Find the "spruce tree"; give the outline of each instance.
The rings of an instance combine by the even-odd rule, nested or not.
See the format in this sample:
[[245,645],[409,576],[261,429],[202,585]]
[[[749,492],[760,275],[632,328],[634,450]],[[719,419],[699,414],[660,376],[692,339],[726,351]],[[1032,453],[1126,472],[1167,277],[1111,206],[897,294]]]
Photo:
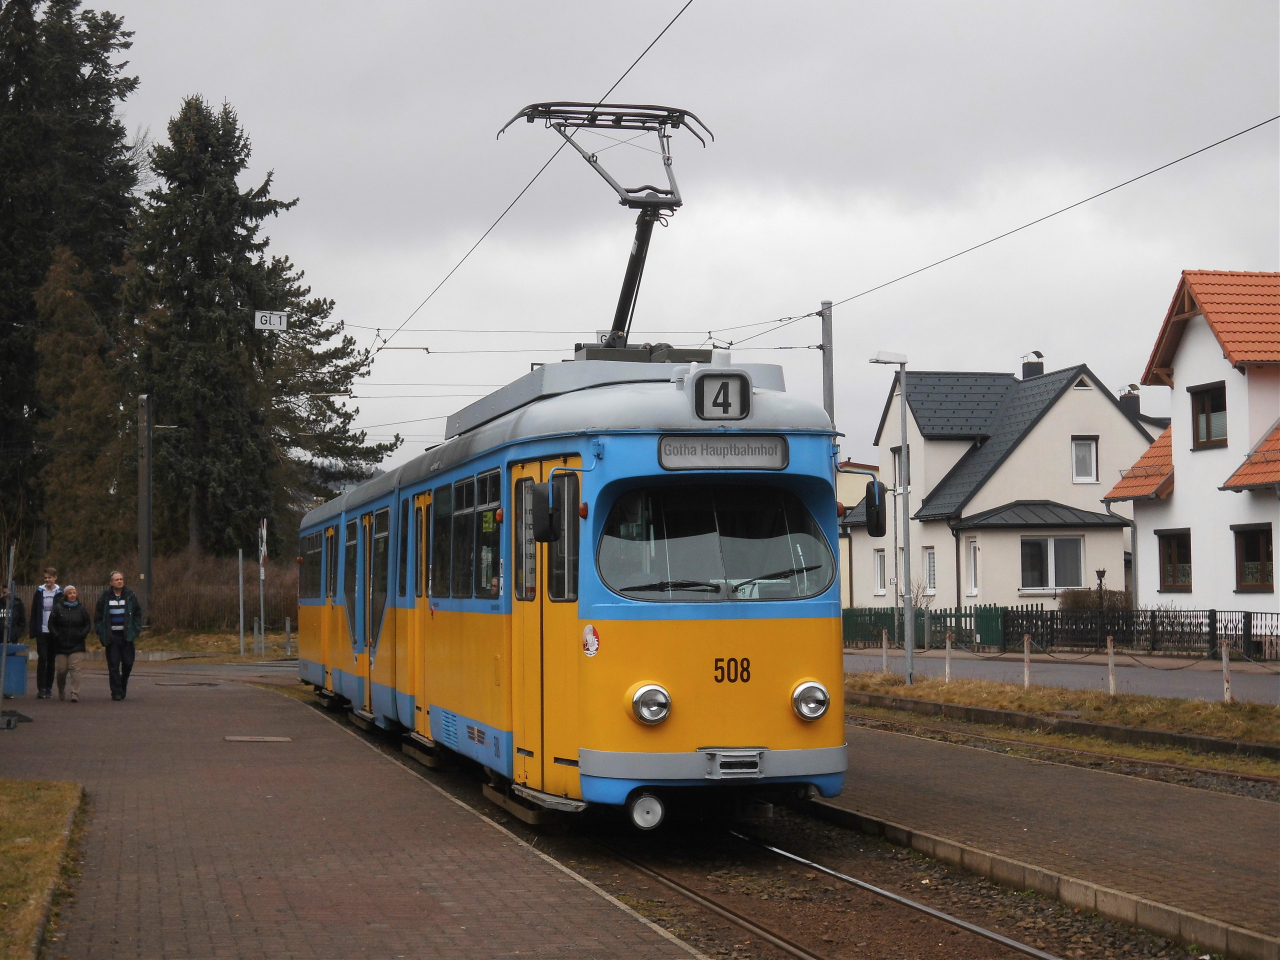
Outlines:
[[[168,140],[153,147],[149,161],[160,185],[149,192],[139,221],[136,248],[138,271],[127,298],[142,327],[139,391],[152,394],[157,423],[176,428],[156,434],[155,459],[157,538],[161,549],[226,554],[253,544],[259,518],[270,518],[272,535],[291,541],[298,516],[337,481],[359,477],[400,443],[366,445],[364,435],[349,430],[354,414],[337,407],[333,398],[314,395],[348,392],[353,379],[368,372],[369,356],[330,319],[334,302],[314,297],[289,259],[268,255],[261,224],[297,204],[271,198],[272,173],[259,185],[242,191],[237,183],[250,158],[251,145],[229,104],[216,111],[199,96],[188,97],[168,126]],[[288,311],[289,331],[267,334],[254,329],[254,309]]]
[[114,109],[137,86],[136,78],[125,76],[117,55],[131,45],[120,18],[106,12],[80,11],[78,0],[0,0],[0,372],[0,537],[19,540],[24,552],[30,554],[31,535],[44,508],[43,490],[36,480],[40,466],[35,444],[51,412],[39,397],[36,292],[46,280],[56,247],[65,246],[79,260],[86,281],[79,293],[100,317],[110,317],[119,277],[112,268],[122,259],[137,173],[125,132]]

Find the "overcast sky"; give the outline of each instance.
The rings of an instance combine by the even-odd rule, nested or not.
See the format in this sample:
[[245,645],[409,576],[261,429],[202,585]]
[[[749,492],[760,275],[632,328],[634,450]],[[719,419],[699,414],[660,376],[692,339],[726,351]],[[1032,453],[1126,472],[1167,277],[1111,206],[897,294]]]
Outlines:
[[[653,239],[632,338],[698,344],[707,331],[809,312],[991,237],[1280,113],[1277,3],[1273,1],[769,3],[696,0],[613,94],[614,102],[674,104],[697,113],[716,135],[705,149],[682,130],[672,144],[685,206]],[[274,170],[276,196],[302,202],[268,227],[274,252],[291,256],[364,344],[403,321],[561,143],[554,131],[521,123],[496,140],[500,126],[530,101],[598,99],[682,5],[674,0],[640,3],[206,2],[110,1],[135,35],[130,68],[142,82],[125,107],[127,124],[161,139],[184,94],[232,103],[253,143],[253,182]],[[1039,348],[1050,370],[1085,361],[1115,392],[1139,378],[1182,268],[1280,270],[1279,124],[1274,123],[1075,211],[835,310],[836,410],[845,455],[866,460],[891,373],[865,361],[880,348],[905,352],[916,369],[1017,370],[1020,355]],[[443,417],[468,399],[423,394],[481,394],[528,371],[530,362],[567,358],[573,342],[610,325],[635,218],[579,157],[566,149],[481,247],[392,343],[443,350],[542,349],[508,354],[382,352],[360,393],[358,423],[380,440],[398,430],[408,441],[391,463],[402,462],[442,435]],[[789,389],[821,401],[820,355],[813,350],[741,351],[737,360],[784,364]],[[600,156],[635,182],[661,176],[652,153],[618,145]],[[809,319],[751,342],[751,346],[809,346],[819,340],[818,321]],[[1144,410],[1166,412],[1167,390],[1143,388]],[[432,333],[432,327],[521,333]]]

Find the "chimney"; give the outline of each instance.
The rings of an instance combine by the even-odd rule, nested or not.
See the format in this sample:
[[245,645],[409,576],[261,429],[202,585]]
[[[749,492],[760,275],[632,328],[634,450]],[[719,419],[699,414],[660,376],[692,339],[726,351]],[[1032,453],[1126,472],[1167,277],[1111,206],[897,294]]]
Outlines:
[[1024,380],[1044,374],[1045,370],[1043,360],[1037,360],[1033,361],[1024,361],[1022,365],[1022,379]]
[[1121,409],[1130,419],[1135,419],[1141,414],[1140,403],[1140,398],[1135,385],[1130,385],[1130,389],[1123,393],[1117,398]]

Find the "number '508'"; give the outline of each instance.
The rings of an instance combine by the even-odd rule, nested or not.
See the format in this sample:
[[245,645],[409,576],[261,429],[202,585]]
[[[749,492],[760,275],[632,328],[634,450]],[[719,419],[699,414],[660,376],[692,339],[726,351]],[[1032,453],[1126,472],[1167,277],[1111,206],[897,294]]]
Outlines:
[[751,664],[749,658],[715,658],[715,683],[724,683],[749,682],[751,678]]

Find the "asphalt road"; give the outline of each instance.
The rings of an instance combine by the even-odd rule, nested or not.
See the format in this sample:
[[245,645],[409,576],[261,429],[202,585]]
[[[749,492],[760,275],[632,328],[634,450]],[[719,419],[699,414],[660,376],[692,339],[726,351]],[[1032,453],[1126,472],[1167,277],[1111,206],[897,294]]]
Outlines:
[[[1220,663],[1211,660],[1197,663],[1169,658],[1138,658],[1141,664],[1118,653],[1116,661],[1117,692],[1194,699],[1216,700],[1222,698],[1223,688]],[[1075,689],[1107,689],[1107,670],[1104,657],[1072,662],[1051,660],[1042,656],[1033,656],[1031,683]],[[1270,663],[1263,665],[1233,663],[1231,675],[1232,693],[1235,700],[1274,704],[1280,703],[1280,664]],[[1007,654],[1000,659],[978,659],[968,654],[954,653],[952,677],[1022,683],[1023,663],[1020,654]],[[918,652],[915,657],[915,675],[921,677],[942,677],[945,673],[944,653],[938,651]],[[845,670],[855,672],[880,671],[882,663],[880,652],[845,653]],[[889,664],[891,672],[903,674],[903,653],[890,650]]]

